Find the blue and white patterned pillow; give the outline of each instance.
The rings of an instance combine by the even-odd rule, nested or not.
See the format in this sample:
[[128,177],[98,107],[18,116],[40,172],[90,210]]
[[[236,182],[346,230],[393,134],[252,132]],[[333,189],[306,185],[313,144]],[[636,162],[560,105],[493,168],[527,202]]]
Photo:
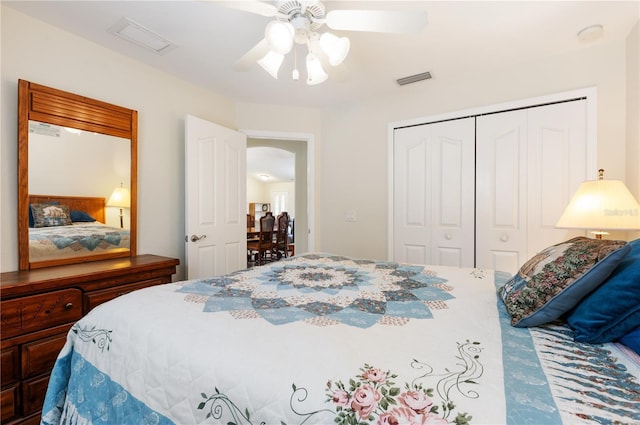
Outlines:
[[512,319],[512,325],[518,327],[537,326],[558,319],[574,307],[586,296],[604,282],[624,257],[631,251],[631,247],[624,241],[591,239],[584,237],[577,237],[567,241],[551,246],[537,254],[523,265],[515,276],[498,291]]

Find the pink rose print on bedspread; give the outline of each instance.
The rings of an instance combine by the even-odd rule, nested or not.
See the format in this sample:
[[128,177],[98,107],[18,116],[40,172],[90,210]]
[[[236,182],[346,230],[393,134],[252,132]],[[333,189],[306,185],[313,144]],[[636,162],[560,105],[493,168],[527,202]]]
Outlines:
[[382,396],[372,385],[364,384],[355,390],[353,394],[353,400],[351,403],[351,407],[358,415],[361,419],[365,419],[369,417],[371,413],[377,406]]
[[[440,381],[435,389],[423,387],[419,379],[431,374],[432,369],[426,374],[410,383],[405,383],[403,388],[395,384],[395,380],[399,375],[366,364],[360,369],[361,373],[348,380],[346,384],[341,381],[328,381],[327,386],[327,401],[333,405],[336,413],[335,423],[342,425],[368,424],[373,425],[440,425],[454,423],[460,425],[468,425],[472,417],[466,413],[452,414],[456,407],[454,402],[446,397],[442,398],[443,391],[449,393]],[[465,375],[466,369],[457,374],[460,382],[472,382],[471,377]],[[443,401],[437,404],[434,400],[434,390]],[[415,361],[416,369],[421,369],[425,365]]]

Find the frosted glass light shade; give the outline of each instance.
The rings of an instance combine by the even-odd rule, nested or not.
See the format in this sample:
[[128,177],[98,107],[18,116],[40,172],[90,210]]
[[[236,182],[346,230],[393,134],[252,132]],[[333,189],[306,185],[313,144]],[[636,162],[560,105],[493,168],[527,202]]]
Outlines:
[[596,180],[583,182],[574,195],[557,223],[555,227],[601,230],[627,230],[640,229],[640,206],[623,182],[616,180]]
[[273,51],[279,54],[284,55],[288,54],[291,50],[293,45],[295,31],[293,27],[290,23],[281,21],[271,21],[267,26],[265,32],[265,37]]
[[330,33],[326,32],[320,38],[319,44],[324,53],[328,56],[329,62],[332,66],[336,66],[342,63],[348,54],[350,46],[350,40],[346,37],[338,37]]
[[306,57],[307,75],[308,73],[307,84],[310,85],[314,85],[319,84],[327,80],[328,76],[324,70],[319,60],[316,56],[311,53],[309,53]]
[[279,69],[284,59],[284,55],[275,52],[271,49],[262,59],[258,60],[258,64],[270,74],[273,78],[277,79]]
[[126,208],[130,208],[130,195],[128,189],[123,187],[117,187],[112,193],[107,203],[107,206],[114,207]]

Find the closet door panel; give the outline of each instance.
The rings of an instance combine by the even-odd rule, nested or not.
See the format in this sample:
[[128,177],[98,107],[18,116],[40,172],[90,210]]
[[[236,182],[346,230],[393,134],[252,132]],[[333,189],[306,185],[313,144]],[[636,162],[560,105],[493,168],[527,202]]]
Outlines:
[[420,264],[429,264],[431,251],[430,211],[427,207],[427,196],[429,192],[430,180],[430,173],[428,133],[423,126],[419,126],[396,130],[394,137],[394,230],[395,237],[394,246],[395,260]]
[[[394,228],[395,240],[394,247],[395,259],[399,261],[460,266],[473,266],[474,241],[473,217],[474,203],[473,180],[474,130],[473,119],[462,119],[395,130],[394,141]],[[418,260],[419,254],[425,257]]]
[[527,112],[522,110],[477,117],[476,149],[476,180],[477,202],[476,231],[477,235],[476,246],[476,267],[488,268],[510,272],[515,272],[523,260],[523,255],[526,251],[526,188],[525,181],[527,166]]
[[529,236],[527,257],[531,257],[546,247],[578,235],[584,236],[584,231],[580,231],[554,228],[556,223],[570,199],[582,181],[587,180],[586,157],[586,99],[528,109],[528,154],[529,158],[528,183],[528,207],[527,228]]

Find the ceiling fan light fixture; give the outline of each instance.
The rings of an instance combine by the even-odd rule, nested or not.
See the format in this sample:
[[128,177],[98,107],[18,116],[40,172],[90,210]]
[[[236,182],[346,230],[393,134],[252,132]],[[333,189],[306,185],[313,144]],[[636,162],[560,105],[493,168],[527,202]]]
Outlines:
[[290,52],[294,42],[294,37],[295,31],[293,26],[288,22],[281,21],[275,20],[277,21],[271,21],[267,26],[265,32],[265,37],[273,51],[284,56]]
[[307,74],[307,85],[314,85],[319,84],[327,80],[328,76],[324,70],[318,57],[311,53],[309,53],[306,58]]
[[327,56],[331,65],[336,66],[342,63],[348,54],[350,46],[350,40],[346,37],[338,37],[328,32],[324,32],[319,40],[320,47]]
[[284,55],[271,50],[264,57],[257,61],[260,66],[270,74],[273,78],[278,79],[278,72],[281,65],[284,59]]

